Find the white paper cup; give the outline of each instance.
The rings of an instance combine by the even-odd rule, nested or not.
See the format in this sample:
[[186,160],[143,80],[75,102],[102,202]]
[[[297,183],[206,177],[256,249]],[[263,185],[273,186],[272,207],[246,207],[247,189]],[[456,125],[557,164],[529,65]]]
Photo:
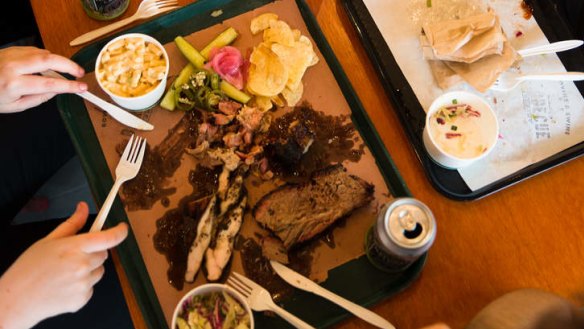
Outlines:
[[193,289],[186,293],[178,303],[174,311],[172,319],[171,329],[176,329],[177,327],[176,319],[183,308],[187,303],[189,303],[193,296],[209,294],[209,293],[226,291],[240,303],[244,308],[249,315],[250,321],[250,329],[254,329],[254,322],[253,313],[246,299],[239,293],[230,287],[224,284],[210,283],[201,285]]
[[154,89],[143,95],[132,97],[125,97],[115,94],[106,88],[96,74],[96,79],[101,89],[110,96],[113,101],[125,109],[135,111],[140,111],[148,109],[155,105],[161,98],[165,91],[167,78],[169,71],[169,59],[166,51],[162,44],[149,35],[137,33],[132,33],[119,36],[113,39],[104,46],[97,57],[95,68],[95,73],[98,70],[104,51],[113,43],[121,39],[130,38],[141,38],[150,43],[154,44],[161,49],[166,62],[166,66],[165,73],[163,78]]
[[[426,114],[425,127],[423,133],[423,139],[424,145],[431,159],[439,165],[448,169],[457,169],[462,168],[486,157],[492,150],[495,146],[498,139],[499,129],[497,118],[495,113],[489,104],[481,97],[470,92],[458,91],[454,91],[445,94],[437,98],[431,105]],[[434,132],[430,122],[433,116],[441,107],[453,104],[453,99],[459,104],[468,104],[481,113],[478,123],[482,138],[482,142],[485,148],[483,152],[478,155],[470,157],[463,157],[458,154],[446,151],[444,144],[441,145],[434,136]]]

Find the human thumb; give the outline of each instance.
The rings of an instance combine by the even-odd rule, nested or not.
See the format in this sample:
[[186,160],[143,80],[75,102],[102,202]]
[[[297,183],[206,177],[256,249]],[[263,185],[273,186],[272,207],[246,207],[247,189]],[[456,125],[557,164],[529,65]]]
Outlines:
[[87,219],[89,211],[86,202],[79,202],[75,211],[66,221],[62,223],[49,234],[45,239],[55,239],[75,235],[84,225]]

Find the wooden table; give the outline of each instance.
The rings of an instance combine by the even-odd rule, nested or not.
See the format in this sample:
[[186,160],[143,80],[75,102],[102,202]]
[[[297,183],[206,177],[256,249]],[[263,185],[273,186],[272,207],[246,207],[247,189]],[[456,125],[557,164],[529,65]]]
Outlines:
[[[539,288],[556,293],[577,303],[584,305],[584,159],[580,158],[536,176],[483,199],[471,202],[457,202],[444,197],[432,188],[400,124],[389,100],[380,86],[377,76],[339,0],[310,0],[309,3],[322,29],[395,162],[412,194],[431,207],[437,220],[438,230],[436,241],[429,254],[428,262],[419,279],[405,291],[376,305],[373,310],[389,320],[399,329],[416,328],[440,321],[446,322],[454,328],[461,328],[486,304],[505,293],[523,287]],[[68,46],[69,41],[81,34],[105,24],[91,19],[84,13],[79,2],[63,0],[30,0],[45,47],[55,53],[70,56],[81,48]],[[118,261],[118,270],[133,319],[137,328],[146,327],[122,269]],[[368,328],[367,324],[354,317],[339,324],[337,328]],[[135,12],[139,2],[133,0],[124,18]],[[183,5],[192,1],[178,0]]]

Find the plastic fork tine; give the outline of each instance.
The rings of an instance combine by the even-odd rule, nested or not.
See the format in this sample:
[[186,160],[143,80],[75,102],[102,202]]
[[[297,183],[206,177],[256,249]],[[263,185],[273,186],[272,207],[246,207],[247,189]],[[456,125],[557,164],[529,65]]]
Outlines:
[[142,139],[141,137],[138,137],[135,142],[132,146],[131,157],[129,158],[129,162],[132,163],[136,163],[137,158],[140,151]]
[[142,142],[140,145],[140,150],[136,161],[135,162],[139,164],[141,164],[142,163],[146,148],[146,144],[147,140],[144,138],[143,137]]
[[[242,282],[237,276],[233,276],[228,278],[228,282],[229,281],[233,284],[234,288],[235,286],[244,291],[245,291],[245,295],[248,296],[250,295],[252,290],[251,287],[250,287]],[[234,272],[233,274],[235,275],[239,275],[238,274]]]
[[242,284],[231,277],[230,276],[227,280],[227,284],[240,293],[245,297],[248,298],[251,293],[251,290],[245,288]]
[[123,155],[122,153],[121,159],[129,159],[129,157],[133,144],[134,135],[132,135],[127,145],[124,150]]
[[169,7],[163,7],[159,8],[159,9],[158,13],[162,13],[172,10],[179,8],[181,7],[179,6],[173,6]]
[[266,289],[242,275],[233,271],[227,280],[227,284],[235,290],[245,296],[251,308],[256,311],[261,311],[270,310],[276,313],[295,327],[301,329],[315,329],[312,326],[280,307],[274,303],[270,294]]
[[250,290],[256,287],[259,287],[259,285],[242,275],[236,272],[232,272],[234,278],[250,289]]
[[171,0],[143,0],[139,5],[137,11],[131,16],[82,35],[70,42],[70,46],[76,46],[90,41],[114,31],[135,21],[148,18],[180,7],[177,1]]
[[163,1],[160,1],[155,3],[156,6],[160,8],[166,5],[177,5],[178,3],[177,1],[173,0],[167,0]]

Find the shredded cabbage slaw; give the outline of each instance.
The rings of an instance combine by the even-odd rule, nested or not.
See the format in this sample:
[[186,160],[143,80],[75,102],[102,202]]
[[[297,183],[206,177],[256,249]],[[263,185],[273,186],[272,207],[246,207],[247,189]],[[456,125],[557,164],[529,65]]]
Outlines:
[[177,327],[173,329],[249,329],[250,325],[250,316],[242,305],[233,297],[225,291],[217,291],[206,294],[194,296],[189,300],[184,303],[182,309],[179,313],[176,320]]

